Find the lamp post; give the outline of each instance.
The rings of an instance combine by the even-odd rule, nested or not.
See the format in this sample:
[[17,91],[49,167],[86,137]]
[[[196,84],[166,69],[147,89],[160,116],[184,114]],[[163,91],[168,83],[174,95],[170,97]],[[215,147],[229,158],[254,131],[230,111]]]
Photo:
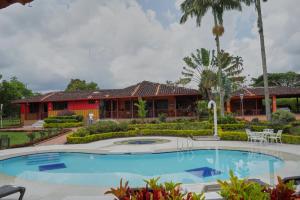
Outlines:
[[240,94],[241,106],[241,112],[243,118],[244,116],[244,107],[243,102],[244,94]]
[[209,101],[208,105],[208,109],[213,109],[214,115],[214,137],[218,137],[217,122],[217,109],[215,101],[211,100],[212,101]]

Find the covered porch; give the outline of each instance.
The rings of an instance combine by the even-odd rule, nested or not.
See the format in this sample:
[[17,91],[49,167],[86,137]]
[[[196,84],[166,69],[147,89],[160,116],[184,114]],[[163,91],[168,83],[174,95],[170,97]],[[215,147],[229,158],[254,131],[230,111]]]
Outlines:
[[[168,96],[164,97],[149,97],[141,98],[146,102],[147,118],[157,118],[160,114],[164,114],[168,117],[192,117],[196,116],[195,105],[198,98],[197,96]],[[135,104],[138,103],[138,98],[117,98],[113,99],[104,99],[100,100],[100,119],[107,118],[119,119],[123,119],[138,118],[138,110]]]
[[[266,120],[265,111],[265,101],[261,91],[262,88],[259,88],[260,92],[254,89],[250,90],[246,89],[239,94],[237,94],[230,99],[226,104],[226,109],[228,113],[231,113],[240,118],[243,118],[251,121],[254,117],[262,120]],[[300,120],[300,105],[299,101],[300,93],[300,89],[298,88],[276,87],[277,88],[272,87],[270,90],[270,99],[271,111],[274,112],[278,110],[286,110],[295,114],[296,118]]]

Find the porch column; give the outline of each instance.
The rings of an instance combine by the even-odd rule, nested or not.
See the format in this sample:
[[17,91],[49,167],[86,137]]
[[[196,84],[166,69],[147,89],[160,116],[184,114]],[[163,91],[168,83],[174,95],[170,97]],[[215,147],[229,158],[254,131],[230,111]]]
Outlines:
[[155,107],[154,98],[152,101],[152,116],[154,119],[155,115]]
[[231,101],[229,100],[227,101],[226,102],[226,109],[227,113],[231,113]]
[[117,98],[117,104],[116,111],[117,109],[116,113],[117,111],[117,116],[116,116],[118,120],[119,116],[119,100]]
[[272,112],[276,112],[277,109],[276,96],[272,96]]
[[113,118],[113,100],[111,100],[111,116],[109,117]]
[[175,117],[177,117],[177,101],[175,96]]
[[133,101],[131,98],[131,118],[135,117],[134,116],[134,112],[133,105],[134,107]]

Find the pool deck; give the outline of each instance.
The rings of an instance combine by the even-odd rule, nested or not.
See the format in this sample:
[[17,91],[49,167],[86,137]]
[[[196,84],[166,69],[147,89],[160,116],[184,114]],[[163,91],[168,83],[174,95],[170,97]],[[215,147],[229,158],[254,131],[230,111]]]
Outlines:
[[[54,145],[38,146],[22,148],[3,150],[0,151],[0,160],[3,159],[20,155],[31,154],[45,152],[86,152],[108,154],[133,153],[154,153],[172,151],[177,151],[179,146],[187,149],[187,138],[167,137],[137,137],[134,139],[143,138],[154,138],[170,140],[170,142],[166,143],[139,145],[118,145],[114,143],[133,138],[122,138],[99,141],[87,144],[73,145]],[[189,145],[194,149],[222,149],[245,150],[273,155],[285,160],[285,166],[274,174],[267,174],[256,177],[249,177],[252,178],[259,178],[268,183],[276,182],[275,178],[278,174],[282,177],[300,175],[300,145],[274,144],[266,144],[266,145],[243,142],[227,141],[192,141],[193,145]],[[0,185],[9,184],[18,185],[26,187],[25,200],[86,200],[97,200],[114,199],[110,196],[103,196],[103,194],[108,188],[65,185],[51,184],[25,180],[0,174]],[[194,184],[192,185],[184,185],[188,188],[199,188],[199,191],[203,186],[203,184]],[[16,199],[17,195],[13,195],[8,198],[2,198],[8,200]]]

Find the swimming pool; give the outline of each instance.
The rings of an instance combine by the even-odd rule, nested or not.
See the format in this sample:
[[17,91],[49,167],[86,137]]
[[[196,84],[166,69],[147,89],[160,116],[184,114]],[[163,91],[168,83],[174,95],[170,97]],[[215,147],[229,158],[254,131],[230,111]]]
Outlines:
[[264,154],[244,151],[228,150],[212,150],[197,150],[182,152],[135,154],[106,155],[86,153],[46,153],[29,155],[16,157],[0,161],[0,173],[16,177],[27,180],[39,181],[58,184],[88,185],[108,187],[118,185],[121,178],[128,180],[131,186],[137,186],[144,185],[143,180],[153,177],[161,177],[160,181],[174,181],[184,183],[194,183],[215,181],[218,179],[228,179],[228,173],[231,168],[238,177],[253,177],[268,173],[273,173],[285,164],[283,161],[276,157]]

